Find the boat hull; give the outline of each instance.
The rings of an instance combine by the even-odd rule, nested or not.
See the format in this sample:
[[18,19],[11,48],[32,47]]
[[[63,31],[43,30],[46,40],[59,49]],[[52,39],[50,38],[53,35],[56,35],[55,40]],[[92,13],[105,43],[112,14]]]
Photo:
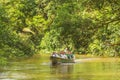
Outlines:
[[73,59],[66,59],[58,57],[53,57],[52,55],[50,58],[52,62],[52,64],[56,64],[63,63],[75,63],[75,60]]

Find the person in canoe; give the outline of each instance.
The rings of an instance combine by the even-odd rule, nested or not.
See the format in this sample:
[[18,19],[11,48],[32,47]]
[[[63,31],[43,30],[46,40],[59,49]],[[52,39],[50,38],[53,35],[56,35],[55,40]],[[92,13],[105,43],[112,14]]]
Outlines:
[[65,48],[64,50],[57,53],[58,52],[53,52],[51,56],[52,57],[60,58],[67,59],[74,59],[75,58],[73,54],[69,49],[70,48]]
[[68,59],[73,59],[74,57],[72,53],[69,49],[68,46],[67,49],[66,47],[64,51],[67,56]]
[[52,57],[59,57],[59,56],[57,52],[53,52],[52,55]]
[[66,59],[67,59],[67,56],[64,51],[60,51],[60,54],[61,58]]

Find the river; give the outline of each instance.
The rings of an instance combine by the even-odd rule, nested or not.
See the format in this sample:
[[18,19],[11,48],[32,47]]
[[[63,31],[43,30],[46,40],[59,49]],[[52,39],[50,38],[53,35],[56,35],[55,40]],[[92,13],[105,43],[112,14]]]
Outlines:
[[51,65],[51,63],[48,57],[33,57],[33,58],[21,60],[11,61],[8,65],[4,66],[0,66],[0,80],[120,80],[120,61],[118,59],[114,58],[86,58],[76,59],[76,63],[65,63],[57,65]]

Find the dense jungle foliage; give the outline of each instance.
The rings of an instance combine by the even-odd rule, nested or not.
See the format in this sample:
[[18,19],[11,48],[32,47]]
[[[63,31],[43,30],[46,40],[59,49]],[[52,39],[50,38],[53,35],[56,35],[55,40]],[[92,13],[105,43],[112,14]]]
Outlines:
[[102,56],[120,56],[120,0],[0,0],[0,63],[6,63],[7,59],[11,59],[13,58],[27,56],[31,56],[36,53],[45,53],[53,51],[58,51],[64,49],[65,47],[69,47],[72,51],[81,54],[90,54]]

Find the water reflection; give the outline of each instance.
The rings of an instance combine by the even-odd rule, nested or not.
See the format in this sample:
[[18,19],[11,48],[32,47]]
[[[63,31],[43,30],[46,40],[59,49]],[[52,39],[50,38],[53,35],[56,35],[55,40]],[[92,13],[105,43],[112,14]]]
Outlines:
[[65,64],[53,65],[51,65],[51,74],[55,76],[54,79],[59,80],[74,80],[72,78],[72,74],[74,70],[74,64],[70,63],[71,64],[67,63],[63,63]]
[[51,66],[52,70],[51,72],[54,74],[58,73],[61,74],[69,74],[73,72],[74,66],[73,64],[69,64],[65,63],[66,64],[53,65]]

